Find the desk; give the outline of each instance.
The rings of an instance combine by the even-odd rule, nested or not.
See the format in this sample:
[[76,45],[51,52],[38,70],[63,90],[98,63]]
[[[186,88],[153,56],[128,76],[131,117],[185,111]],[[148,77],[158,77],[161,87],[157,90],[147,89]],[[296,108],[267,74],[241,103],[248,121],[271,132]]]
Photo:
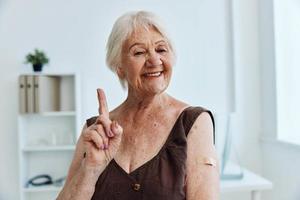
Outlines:
[[247,191],[251,193],[251,200],[260,200],[261,198],[261,191],[263,190],[267,190],[272,189],[272,183],[268,180],[243,168],[244,175],[243,179],[237,180],[221,180],[221,193],[234,192],[240,192]]

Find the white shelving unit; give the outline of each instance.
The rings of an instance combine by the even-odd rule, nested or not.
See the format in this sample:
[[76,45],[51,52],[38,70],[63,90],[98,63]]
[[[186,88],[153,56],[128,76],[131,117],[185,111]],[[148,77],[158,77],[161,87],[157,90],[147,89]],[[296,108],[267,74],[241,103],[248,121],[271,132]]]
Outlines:
[[27,184],[28,180],[36,175],[45,174],[50,175],[53,181],[66,176],[75,149],[75,145],[80,133],[81,126],[80,117],[80,84],[79,75],[76,73],[33,73],[31,74],[21,74],[27,76],[42,76],[55,77],[59,84],[59,102],[60,106],[58,110],[49,110],[37,113],[23,113],[18,115],[18,137],[19,165],[20,199],[23,200],[51,200],[56,198],[58,193],[61,189],[61,185],[32,186]]

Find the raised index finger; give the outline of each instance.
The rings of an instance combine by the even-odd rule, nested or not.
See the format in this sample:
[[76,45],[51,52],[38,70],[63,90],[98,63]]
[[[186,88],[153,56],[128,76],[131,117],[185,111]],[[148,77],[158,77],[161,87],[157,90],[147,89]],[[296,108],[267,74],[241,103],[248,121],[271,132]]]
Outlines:
[[99,88],[98,87],[97,92],[99,107],[98,109],[99,115],[103,115],[108,117],[109,113],[107,103],[105,94],[103,90]]

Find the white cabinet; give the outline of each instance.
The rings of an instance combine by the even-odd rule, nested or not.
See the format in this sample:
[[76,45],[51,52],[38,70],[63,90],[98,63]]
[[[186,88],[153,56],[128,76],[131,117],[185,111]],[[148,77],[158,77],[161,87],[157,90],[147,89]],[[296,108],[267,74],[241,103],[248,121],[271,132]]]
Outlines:
[[[23,79],[46,79],[51,78],[56,80],[57,87],[45,87],[46,83],[35,84],[30,86],[25,83],[25,87],[30,91],[24,96],[24,91],[19,93],[22,102],[19,106],[29,105],[31,110],[20,108],[20,113],[18,116],[18,137],[19,164],[20,200],[40,200],[55,199],[62,186],[52,184],[41,186],[27,185],[28,180],[38,175],[45,174],[49,175],[53,181],[66,176],[74,151],[76,142],[80,132],[81,127],[80,116],[80,90],[79,77],[77,73],[63,74],[48,74],[40,73],[38,74],[22,74]],[[56,107],[52,109],[48,105],[47,109],[43,109],[45,102],[49,102],[56,100]],[[32,109],[33,105],[39,109]],[[34,86],[34,91],[31,90]]]

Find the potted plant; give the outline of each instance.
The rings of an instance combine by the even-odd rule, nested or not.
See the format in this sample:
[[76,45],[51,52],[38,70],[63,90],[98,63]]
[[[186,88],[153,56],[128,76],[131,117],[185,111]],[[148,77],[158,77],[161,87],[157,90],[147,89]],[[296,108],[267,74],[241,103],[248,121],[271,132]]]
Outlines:
[[43,65],[48,63],[49,61],[49,60],[43,51],[36,49],[35,48],[34,53],[31,53],[27,54],[25,63],[31,63],[33,67],[34,72],[41,72],[42,70]]

